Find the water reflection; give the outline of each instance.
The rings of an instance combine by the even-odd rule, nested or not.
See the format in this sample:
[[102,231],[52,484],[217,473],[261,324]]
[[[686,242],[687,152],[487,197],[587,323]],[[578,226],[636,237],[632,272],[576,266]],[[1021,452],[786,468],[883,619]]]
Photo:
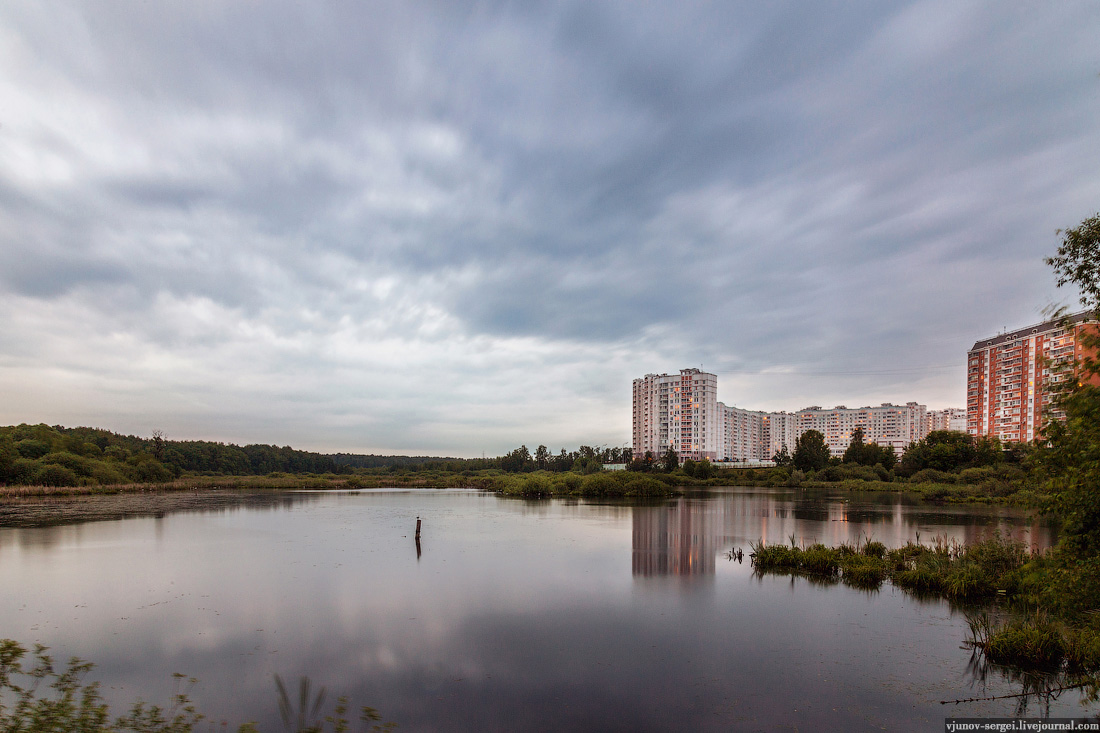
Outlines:
[[836,494],[827,490],[782,490],[739,488],[726,490],[711,490],[674,499],[658,506],[635,506],[632,513],[632,574],[637,577],[664,575],[706,575],[715,573],[715,559],[720,554],[746,548],[750,543],[763,540],[768,544],[793,542],[802,546],[819,542],[830,546],[876,540],[894,548],[915,540],[929,542],[940,537],[948,542],[972,543],[998,533],[1013,537],[1034,550],[1046,549],[1057,539],[1051,521],[1012,508],[981,505],[933,506],[897,494],[872,492]]
[[[0,611],[1,636],[50,645],[60,660],[75,655],[92,660],[113,706],[168,699],[174,671],[199,678],[193,697],[214,720],[258,721],[262,730],[279,730],[281,721],[272,696],[274,673],[291,680],[308,675],[317,686],[373,706],[406,731],[538,729],[671,730],[932,728],[942,723],[941,699],[969,696],[965,621],[944,602],[921,602],[888,586],[873,594],[791,578],[754,578],[750,563],[730,562],[726,553],[763,537],[770,542],[852,541],[868,534],[892,546],[910,539],[1011,529],[1040,544],[1054,539],[1049,528],[1012,509],[913,506],[893,495],[861,497],[758,489],[727,489],[653,503],[512,500],[468,490],[266,494],[257,503],[186,509],[137,519],[0,531]],[[977,715],[1008,714],[1016,703],[995,701],[967,710]],[[424,548],[418,556],[408,544],[418,516],[423,518]],[[1016,691],[994,674],[987,684],[992,694]],[[1077,709],[1066,696],[1051,705],[1051,713]]]
[[714,574],[721,541],[724,537],[719,516],[707,510],[702,502],[681,499],[661,507],[634,507],[632,519],[632,571],[634,576]]

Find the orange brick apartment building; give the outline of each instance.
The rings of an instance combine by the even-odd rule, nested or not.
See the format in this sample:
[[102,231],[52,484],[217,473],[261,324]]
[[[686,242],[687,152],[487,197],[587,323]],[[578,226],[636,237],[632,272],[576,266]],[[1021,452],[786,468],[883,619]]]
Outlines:
[[1039,435],[1045,410],[1050,407],[1052,397],[1050,386],[1066,376],[1059,374],[1059,367],[1076,362],[1082,355],[1079,335],[1091,319],[1092,311],[1084,311],[1065,318],[1048,321],[977,342],[968,353],[967,382],[967,430],[971,435],[994,436],[1004,441],[1029,442]]

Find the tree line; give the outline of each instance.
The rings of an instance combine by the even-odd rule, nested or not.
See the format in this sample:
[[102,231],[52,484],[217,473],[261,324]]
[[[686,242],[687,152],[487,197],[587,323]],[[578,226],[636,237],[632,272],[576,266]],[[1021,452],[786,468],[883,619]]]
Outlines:
[[630,448],[581,445],[577,450],[552,453],[542,444],[533,453],[524,445],[501,456],[471,459],[389,455],[324,454],[265,444],[240,445],[209,441],[168,440],[160,430],[148,438],[120,434],[97,428],[21,424],[0,428],[0,485],[82,486],[166,482],[185,475],[263,476],[275,473],[296,474],[348,474],[356,472],[402,471],[463,473],[494,469],[512,474],[537,471],[594,473],[602,470],[603,464],[628,462],[632,457]]
[[0,484],[63,486],[101,485],[168,481],[185,474],[264,475],[276,472],[291,473],[337,473],[341,470],[330,456],[271,445],[252,445],[240,446],[208,441],[168,441],[159,430],[149,438],[119,434],[96,428],[20,424],[16,426],[0,427]]

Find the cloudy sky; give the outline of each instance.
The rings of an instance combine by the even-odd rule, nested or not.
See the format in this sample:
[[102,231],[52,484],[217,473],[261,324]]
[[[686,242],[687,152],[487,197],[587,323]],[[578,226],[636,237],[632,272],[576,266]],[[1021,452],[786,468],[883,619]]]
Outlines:
[[1076,292],[1059,291],[1042,260],[1058,247],[1057,232],[1100,210],[1100,4],[1093,2],[559,2],[115,2],[0,3],[0,422],[89,425],[142,435],[286,444],[313,450],[474,456],[544,443],[552,448],[629,442],[631,378],[693,366],[719,374],[719,399],[742,407],[773,410],[916,400],[935,408],[964,405],[965,352],[977,339],[1036,322],[1050,303],[1075,303]]

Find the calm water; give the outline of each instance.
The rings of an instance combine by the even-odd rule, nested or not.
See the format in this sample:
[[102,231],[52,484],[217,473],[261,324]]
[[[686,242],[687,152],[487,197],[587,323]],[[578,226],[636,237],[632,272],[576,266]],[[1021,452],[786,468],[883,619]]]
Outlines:
[[[91,659],[111,701],[167,700],[175,671],[200,678],[191,695],[216,720],[258,720],[265,730],[281,730],[272,675],[295,681],[304,674],[336,695],[376,707],[403,730],[942,730],[944,716],[1012,715],[1017,701],[1004,700],[943,707],[937,701],[1016,692],[1019,686],[993,673],[980,682],[972,667],[964,617],[944,602],[921,602],[887,585],[873,593],[786,577],[754,577],[747,555],[750,540],[836,543],[870,537],[894,547],[916,537],[968,540],[1001,530],[1041,548],[1053,540],[1050,526],[1004,507],[923,507],[880,495],[839,495],[753,488],[730,488],[648,505],[503,499],[474,491],[377,491],[285,494],[245,507],[29,529],[0,529],[0,636],[49,645],[60,659],[73,655]],[[1045,706],[1032,702],[1027,712],[1072,715],[1085,713],[1071,692]],[[419,554],[413,538],[416,516],[425,521]],[[745,563],[728,560],[727,550],[744,547]]]

